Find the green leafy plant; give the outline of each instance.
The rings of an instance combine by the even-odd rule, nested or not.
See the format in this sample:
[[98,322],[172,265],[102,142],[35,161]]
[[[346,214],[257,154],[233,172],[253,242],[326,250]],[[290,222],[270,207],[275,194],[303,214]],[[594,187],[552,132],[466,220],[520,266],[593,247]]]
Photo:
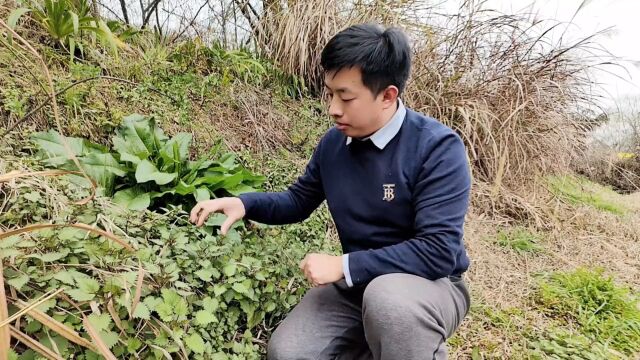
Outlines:
[[83,34],[89,34],[105,43],[116,53],[118,47],[123,45],[122,41],[118,39],[104,21],[94,18],[90,13],[90,6],[86,0],[44,0],[42,3],[33,1],[30,7],[19,8],[13,11],[9,17],[8,24],[14,29],[20,18],[26,14],[30,13],[33,19],[37,21],[48,33],[54,41],[71,54],[71,58],[73,59],[76,47],[83,53],[84,47],[81,41]]
[[557,196],[564,199],[573,204],[580,205],[587,205],[597,209],[619,215],[624,215],[630,211],[622,202],[615,200],[620,197],[609,187],[602,186],[592,182],[583,177],[577,176],[569,176],[555,177],[549,177],[552,192]]
[[539,244],[540,240],[538,235],[533,233],[521,227],[514,228],[500,231],[497,236],[497,244],[503,247],[510,248],[519,253],[533,253],[541,251],[544,248]]
[[[224,154],[215,161],[204,157],[194,161],[189,161],[189,151],[192,139],[189,133],[179,133],[169,139],[157,125],[153,118],[137,115],[127,116],[111,141],[115,152],[110,152],[107,148],[80,138],[67,137],[66,139],[72,152],[76,155],[87,174],[98,183],[108,197],[113,195],[115,202],[133,210],[145,209],[152,205],[156,207],[163,207],[170,203],[188,205],[194,202],[219,196],[238,195],[244,192],[254,191],[264,181],[264,177],[254,175],[235,162],[235,155],[228,153]],[[79,170],[69,158],[60,135],[55,131],[35,133],[33,138],[46,165],[71,170]],[[219,149],[213,149],[212,154],[218,153]]]
[[[273,234],[270,228],[235,228],[224,237],[215,234],[216,217],[200,229],[188,223],[188,214],[174,207],[163,214],[147,211],[125,211],[106,202],[93,202],[84,206],[64,206],[63,213],[53,213],[49,207],[53,204],[66,204],[75,199],[77,188],[72,177],[66,176],[16,188],[9,204],[0,215],[0,223],[8,226],[35,221],[38,213],[38,221],[68,223],[76,220],[95,225],[105,224],[122,230],[122,238],[136,248],[135,254],[128,252],[102,237],[74,228],[48,229],[0,240],[0,259],[13,261],[11,266],[5,266],[4,274],[7,286],[16,290],[19,297],[26,301],[36,299],[45,292],[62,288],[78,308],[58,296],[37,308],[87,338],[87,332],[81,321],[81,314],[85,313],[102,339],[117,358],[126,358],[135,353],[140,359],[259,359],[264,357],[264,348],[269,332],[298,301],[306,289],[306,283],[296,266],[308,249],[296,236],[286,236],[280,231]],[[34,318],[25,315],[18,326],[24,332],[46,346],[57,349],[62,358],[98,359],[92,351],[68,341]],[[36,358],[32,351],[18,344],[14,349],[23,359]],[[139,301],[133,310],[140,267],[144,272]],[[11,305],[10,314],[18,310]]]
[[555,273],[545,278],[541,281],[536,300],[542,306],[542,310],[548,314],[578,326],[579,332],[593,341],[627,354],[632,354],[640,349],[640,300],[627,288],[616,285],[611,277],[604,276],[602,269],[592,270],[581,268],[571,273]]
[[542,338],[536,339],[528,343],[529,350],[527,358],[534,359],[565,359],[570,360],[574,359],[595,360],[607,359],[608,360],[621,360],[626,358],[621,353],[601,343],[597,342],[582,334],[562,329],[552,329]]

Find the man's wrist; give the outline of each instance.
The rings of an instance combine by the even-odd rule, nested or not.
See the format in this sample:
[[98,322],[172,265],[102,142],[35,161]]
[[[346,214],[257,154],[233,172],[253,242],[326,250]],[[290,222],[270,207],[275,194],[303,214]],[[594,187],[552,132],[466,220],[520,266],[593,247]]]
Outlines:
[[346,282],[349,287],[353,287],[353,283],[350,275],[349,264],[349,254],[342,255],[343,276]]

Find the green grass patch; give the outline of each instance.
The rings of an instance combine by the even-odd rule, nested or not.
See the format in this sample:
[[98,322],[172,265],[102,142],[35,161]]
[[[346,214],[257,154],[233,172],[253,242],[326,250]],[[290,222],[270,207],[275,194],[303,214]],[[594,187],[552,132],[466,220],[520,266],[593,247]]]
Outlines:
[[610,348],[629,355],[640,351],[640,299],[631,289],[615,284],[613,278],[603,275],[603,269],[591,270],[581,268],[569,273],[557,273],[546,276],[541,280],[535,300],[543,312],[558,320],[561,324],[574,328],[579,332],[576,336],[558,333],[555,337],[550,337],[549,341],[558,343],[558,336],[576,347],[583,343],[585,349],[591,348],[595,344],[603,345],[604,349]]
[[499,232],[496,240],[497,244],[503,247],[511,249],[519,253],[536,253],[542,251],[543,247],[540,244],[541,239],[539,235],[522,227],[516,227],[514,228],[504,229]]
[[627,208],[616,200],[620,195],[610,188],[592,182],[582,177],[566,176],[560,177],[551,177],[549,180],[552,192],[556,195],[568,201],[573,204],[580,205],[586,205],[591,206],[597,209],[619,215],[623,215],[628,212]]

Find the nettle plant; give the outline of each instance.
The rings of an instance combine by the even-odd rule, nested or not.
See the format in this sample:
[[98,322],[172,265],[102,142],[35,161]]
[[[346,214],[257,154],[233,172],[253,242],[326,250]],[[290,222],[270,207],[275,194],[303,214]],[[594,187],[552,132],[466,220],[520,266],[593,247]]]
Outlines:
[[[221,196],[238,195],[245,192],[253,191],[264,182],[265,178],[253,174],[236,162],[235,155],[231,153],[223,154],[216,160],[203,157],[195,161],[189,161],[189,151],[192,139],[191,133],[179,133],[170,138],[159,128],[153,118],[135,114],[124,118],[123,123],[112,139],[113,152],[104,146],[93,143],[85,139],[72,137],[65,137],[67,144],[78,159],[83,169],[100,187],[104,196],[113,196],[115,203],[131,210],[165,207],[169,204],[190,206],[199,201]],[[34,134],[33,139],[37,146],[41,157],[47,166],[74,171],[79,170],[68,154],[60,134],[53,130]],[[211,151],[211,156],[220,152],[218,147]]]

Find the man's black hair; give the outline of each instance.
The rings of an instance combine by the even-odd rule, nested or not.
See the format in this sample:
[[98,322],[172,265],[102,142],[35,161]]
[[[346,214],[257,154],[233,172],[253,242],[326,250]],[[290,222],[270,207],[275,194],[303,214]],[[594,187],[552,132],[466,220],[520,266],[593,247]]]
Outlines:
[[399,93],[402,93],[409,75],[411,64],[411,52],[407,37],[399,28],[390,28],[386,29],[374,24],[362,24],[349,27],[336,34],[327,44],[321,53],[321,66],[325,72],[337,72],[341,70],[355,67],[360,69],[363,83],[376,97],[387,87],[393,85],[399,89]]

